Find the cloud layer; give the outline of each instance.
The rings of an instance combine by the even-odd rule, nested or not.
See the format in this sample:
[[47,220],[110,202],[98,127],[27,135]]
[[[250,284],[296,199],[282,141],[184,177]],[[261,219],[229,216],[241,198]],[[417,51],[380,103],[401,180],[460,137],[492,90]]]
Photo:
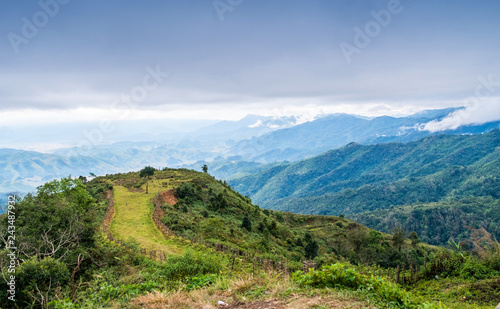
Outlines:
[[[135,108],[145,114],[151,111],[180,113],[203,110],[209,119],[219,116],[230,117],[246,109],[250,111],[300,108],[309,105],[330,110],[349,112],[370,106],[375,110],[386,109],[387,114],[412,112],[416,109],[453,106],[474,92],[478,76],[500,72],[500,32],[492,30],[500,28],[500,1],[487,0],[480,6],[471,1],[399,1],[400,13],[392,16],[388,24],[376,20],[374,16],[388,8],[389,0],[351,1],[312,0],[245,1],[224,14],[223,20],[211,1],[107,1],[64,1],[43,25],[33,18],[45,10],[38,2],[10,1],[1,4],[0,17],[4,39],[0,41],[0,111],[16,111],[20,118],[25,110],[72,112],[81,109],[94,109],[97,117],[115,101],[132,94],[144,81],[148,67],[159,67],[170,74],[142,99]],[[379,23],[380,32],[348,62],[339,46],[344,42],[354,45],[357,38],[356,28],[364,29],[375,22]],[[12,34],[22,36],[27,42],[17,45],[12,43]]]
[[[479,124],[496,121],[500,121],[500,97],[494,97],[490,98],[471,98],[466,101],[469,105],[464,105],[466,108],[455,111],[440,121],[433,121],[423,125],[420,129],[432,132],[436,132],[448,130],[453,130],[465,125]],[[476,103],[471,104],[472,101]]]

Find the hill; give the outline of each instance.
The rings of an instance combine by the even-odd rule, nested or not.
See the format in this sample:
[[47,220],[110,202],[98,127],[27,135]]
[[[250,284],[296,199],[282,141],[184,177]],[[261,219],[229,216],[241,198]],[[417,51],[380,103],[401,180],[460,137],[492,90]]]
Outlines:
[[[392,235],[382,234],[342,217],[302,215],[262,209],[224,183],[206,174],[184,169],[165,169],[161,171],[145,168],[139,173],[116,174],[96,178],[84,184],[78,179],[67,178],[47,183],[39,188],[37,194],[28,196],[12,205],[12,214],[0,216],[0,235],[4,241],[9,234],[16,233],[16,249],[7,248],[5,242],[0,243],[0,265],[6,274],[11,251],[19,248],[14,282],[16,303],[2,301],[2,308],[69,307],[92,308],[189,308],[198,307],[215,308],[220,303],[230,303],[228,308],[257,308],[263,306],[274,306],[278,308],[335,308],[348,306],[355,308],[445,308],[434,302],[445,301],[455,308],[484,308],[493,304],[498,289],[490,287],[498,273],[498,258],[493,256],[480,260],[465,253],[455,253],[420,243],[415,235],[406,240],[402,231],[396,229]],[[431,282],[436,275],[446,278],[433,284],[432,289],[414,287]],[[6,286],[0,290],[2,300],[13,295]],[[466,302],[455,298],[454,293],[469,295]],[[459,282],[459,288],[450,288],[449,281]],[[15,232],[8,228],[14,220],[16,225]],[[438,264],[448,258],[452,263],[445,265]],[[301,260],[309,259],[304,270]]]
[[[165,169],[156,172],[154,178],[149,183],[149,193],[158,195],[157,207],[161,208],[162,215],[158,218],[174,233],[180,237],[191,240],[202,238],[205,242],[216,243],[254,255],[258,255],[276,261],[289,260],[293,269],[301,268],[301,261],[319,256],[317,262],[321,264],[341,257],[349,260],[353,263],[377,264],[387,267],[395,267],[399,262],[407,263],[398,251],[390,246],[391,237],[377,232],[344,218],[329,216],[305,215],[272,211],[253,205],[250,199],[231,189],[226,182],[215,180],[211,175],[183,169],[176,170]],[[136,173],[129,173],[97,178],[88,185],[109,183],[113,185],[117,212],[128,200],[136,206],[138,198],[143,198],[142,204],[147,205],[148,195],[141,194],[145,181]],[[123,234],[120,238],[124,239],[141,237],[137,226],[145,225],[137,221],[141,212],[137,207],[133,209],[134,214],[122,220],[131,224],[127,229],[135,231],[127,235],[124,231],[120,232],[117,226],[111,226],[111,230],[118,234]],[[422,261],[426,251],[418,250],[413,253]],[[363,248],[362,244],[372,245],[372,249]],[[122,216],[125,209],[119,211]],[[144,207],[146,211],[150,208]],[[145,238],[154,237],[150,235]]]
[[500,198],[499,186],[500,166],[500,130],[495,130],[489,133],[478,135],[438,135],[407,143],[394,143],[371,145],[361,145],[352,143],[345,147],[327,152],[313,158],[291,163],[285,163],[251,175],[229,181],[236,190],[252,197],[254,201],[266,208],[302,213],[317,214],[347,215],[388,208],[392,206],[438,202],[453,198],[458,199],[470,196],[490,196],[496,199]]

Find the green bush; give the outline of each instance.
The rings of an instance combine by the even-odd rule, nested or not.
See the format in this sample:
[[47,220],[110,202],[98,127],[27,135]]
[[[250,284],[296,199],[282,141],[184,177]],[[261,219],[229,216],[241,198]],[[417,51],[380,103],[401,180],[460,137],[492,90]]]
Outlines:
[[190,250],[180,256],[172,256],[167,259],[160,269],[157,269],[158,274],[169,281],[173,281],[183,279],[190,276],[197,276],[205,274],[212,274],[222,272],[223,266],[222,257],[215,255],[204,254]]
[[16,271],[16,285],[20,290],[16,296],[16,301],[20,307],[28,308],[31,307],[42,307],[46,306],[48,302],[63,294],[63,288],[69,286],[70,277],[70,273],[67,267],[61,262],[50,257],[38,261],[33,258],[21,264]]
[[214,283],[218,275],[214,274],[208,274],[206,275],[202,275],[198,276],[190,277],[187,278],[187,284],[185,288],[184,289],[189,291],[192,290],[199,289],[210,285]]
[[412,300],[409,293],[401,289],[395,284],[390,282],[384,278],[364,275],[359,273],[354,268],[346,268],[344,264],[337,263],[329,266],[324,266],[319,270],[313,270],[307,273],[299,271],[293,274],[293,280],[303,286],[308,287],[331,288],[357,290],[361,291],[372,296],[379,301],[385,304],[389,307],[402,308],[442,308],[431,304],[419,304]]
[[423,271],[421,275],[425,278],[430,279],[438,277],[460,277],[466,279],[483,279],[496,274],[498,272],[490,266],[494,266],[494,259],[482,261],[480,259],[462,252],[455,252],[444,250],[440,250],[434,257]]

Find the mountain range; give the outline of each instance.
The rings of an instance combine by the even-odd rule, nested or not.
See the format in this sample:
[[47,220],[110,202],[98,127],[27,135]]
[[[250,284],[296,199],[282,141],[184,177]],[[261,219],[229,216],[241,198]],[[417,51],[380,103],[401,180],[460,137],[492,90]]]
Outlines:
[[[186,167],[199,170],[203,164],[209,165],[211,174],[219,178],[228,180],[256,173],[271,167],[280,168],[284,161],[298,161],[353,142],[364,144],[372,144],[395,141],[404,142],[434,134],[420,129],[421,124],[441,119],[457,109],[450,109],[427,111],[404,117],[386,117],[369,118],[343,114],[324,115],[306,123],[295,117],[274,117],[250,115],[238,121],[225,121],[213,123],[186,133],[178,132],[169,129],[167,124],[159,124],[153,121],[148,130],[143,132],[136,129],[136,125],[130,125],[135,132],[129,130],[109,136],[114,143],[64,148],[44,153],[33,151],[9,149],[0,149],[0,195],[4,197],[10,192],[29,192],[48,180],[69,176],[86,176],[92,173],[99,175],[136,170],[148,165],[158,168],[166,166],[173,167]],[[497,122],[478,125],[460,127],[456,130],[443,132],[447,134],[481,133],[487,132],[499,125]],[[75,124],[69,131],[67,138],[78,130]],[[126,125],[117,124],[120,128]]]
[[491,184],[486,184],[495,196],[500,174],[500,132],[498,129],[485,134],[475,135],[435,135],[414,142],[367,145],[352,143],[339,149],[329,151],[319,156],[291,163],[284,163],[245,177],[231,180],[230,184],[238,191],[251,196],[253,200],[264,207],[303,213],[314,213],[339,215],[399,205],[421,202],[435,202],[451,195],[463,195],[470,184],[487,178],[492,180]]

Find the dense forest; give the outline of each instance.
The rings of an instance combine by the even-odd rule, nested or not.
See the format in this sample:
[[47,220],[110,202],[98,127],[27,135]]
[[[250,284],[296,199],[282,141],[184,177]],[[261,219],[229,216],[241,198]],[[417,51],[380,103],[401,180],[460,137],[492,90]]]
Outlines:
[[492,234],[493,238],[500,239],[500,200],[492,198],[491,196],[483,197],[471,197],[434,203],[409,206],[392,207],[387,209],[350,215],[351,219],[374,228],[378,230],[388,232],[399,225],[410,231],[415,231],[422,240],[431,244],[441,245],[445,245],[452,239],[456,241],[462,241],[464,245],[472,248],[471,237],[475,230],[482,229]]

